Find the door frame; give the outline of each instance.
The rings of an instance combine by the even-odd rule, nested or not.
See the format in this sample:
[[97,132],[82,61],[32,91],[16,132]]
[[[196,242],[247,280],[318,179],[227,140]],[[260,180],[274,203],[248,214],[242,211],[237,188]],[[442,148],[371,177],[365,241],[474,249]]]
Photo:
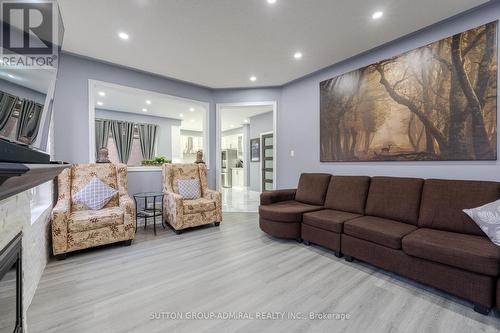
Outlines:
[[[278,130],[278,109],[277,100],[272,101],[243,102],[221,103],[216,103],[216,154],[215,158],[216,162],[216,168],[215,172],[216,176],[216,188],[219,192],[221,188],[220,180],[221,166],[220,156],[221,154],[221,141],[222,137],[221,118],[221,109],[229,107],[261,106],[269,105],[272,106],[273,118],[273,147],[274,151],[273,170],[273,189],[276,189],[277,179],[277,168],[278,142],[277,138]],[[249,148],[244,142],[243,147],[243,152],[246,153]],[[249,161],[244,162],[249,164]],[[259,183],[262,183],[261,178]]]

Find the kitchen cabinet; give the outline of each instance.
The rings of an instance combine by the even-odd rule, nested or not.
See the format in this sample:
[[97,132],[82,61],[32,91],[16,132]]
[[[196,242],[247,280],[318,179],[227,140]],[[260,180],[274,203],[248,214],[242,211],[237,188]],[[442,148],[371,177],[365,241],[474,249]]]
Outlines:
[[235,187],[243,187],[244,185],[244,169],[242,168],[232,168],[232,186]]

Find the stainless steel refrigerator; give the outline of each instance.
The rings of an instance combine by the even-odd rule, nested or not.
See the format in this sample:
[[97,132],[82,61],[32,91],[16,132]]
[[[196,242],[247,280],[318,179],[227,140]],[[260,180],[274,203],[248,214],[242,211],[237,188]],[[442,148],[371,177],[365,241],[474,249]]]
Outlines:
[[237,149],[226,149],[221,151],[221,183],[223,187],[228,188],[232,187],[231,169],[235,167],[238,162]]

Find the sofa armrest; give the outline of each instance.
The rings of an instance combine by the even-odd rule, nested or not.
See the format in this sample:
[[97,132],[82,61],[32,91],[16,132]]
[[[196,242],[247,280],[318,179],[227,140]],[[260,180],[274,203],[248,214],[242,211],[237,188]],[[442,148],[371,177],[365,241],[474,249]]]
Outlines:
[[263,205],[267,205],[283,201],[294,200],[296,192],[296,189],[284,189],[280,190],[275,190],[266,192],[262,192],[260,195],[260,204]]
[[204,198],[211,200],[214,200],[216,205],[216,210],[217,214],[215,223],[216,222],[221,222],[222,220],[222,200],[221,193],[217,191],[213,190],[208,189],[204,190]]
[[136,220],[135,211],[135,204],[128,194],[121,194],[119,198],[119,207],[123,210],[124,216],[124,225],[125,235],[127,239],[133,239],[135,236],[135,224]]
[[183,219],[183,197],[177,193],[166,191],[164,191],[164,195],[163,208],[164,219],[172,225],[176,230],[182,227]]
[[70,219],[71,209],[70,197],[60,197],[52,210],[51,217],[52,246],[54,255],[65,253],[67,249],[68,229],[68,223]]

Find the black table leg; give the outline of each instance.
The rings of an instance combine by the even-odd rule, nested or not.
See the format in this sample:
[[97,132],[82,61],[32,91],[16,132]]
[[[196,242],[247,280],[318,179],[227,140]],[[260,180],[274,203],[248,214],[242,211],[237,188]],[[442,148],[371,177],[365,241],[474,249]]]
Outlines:
[[153,197],[153,210],[154,214],[153,216],[154,232],[155,237],[156,235],[156,197]]
[[138,221],[138,214],[137,205],[137,201],[134,195],[135,207],[135,219],[136,217],[135,226],[135,233],[137,233]]
[[[144,221],[144,228],[146,231],[147,223],[147,214],[145,214]],[[147,210],[147,195],[144,200],[144,206],[145,204],[144,210]]]

